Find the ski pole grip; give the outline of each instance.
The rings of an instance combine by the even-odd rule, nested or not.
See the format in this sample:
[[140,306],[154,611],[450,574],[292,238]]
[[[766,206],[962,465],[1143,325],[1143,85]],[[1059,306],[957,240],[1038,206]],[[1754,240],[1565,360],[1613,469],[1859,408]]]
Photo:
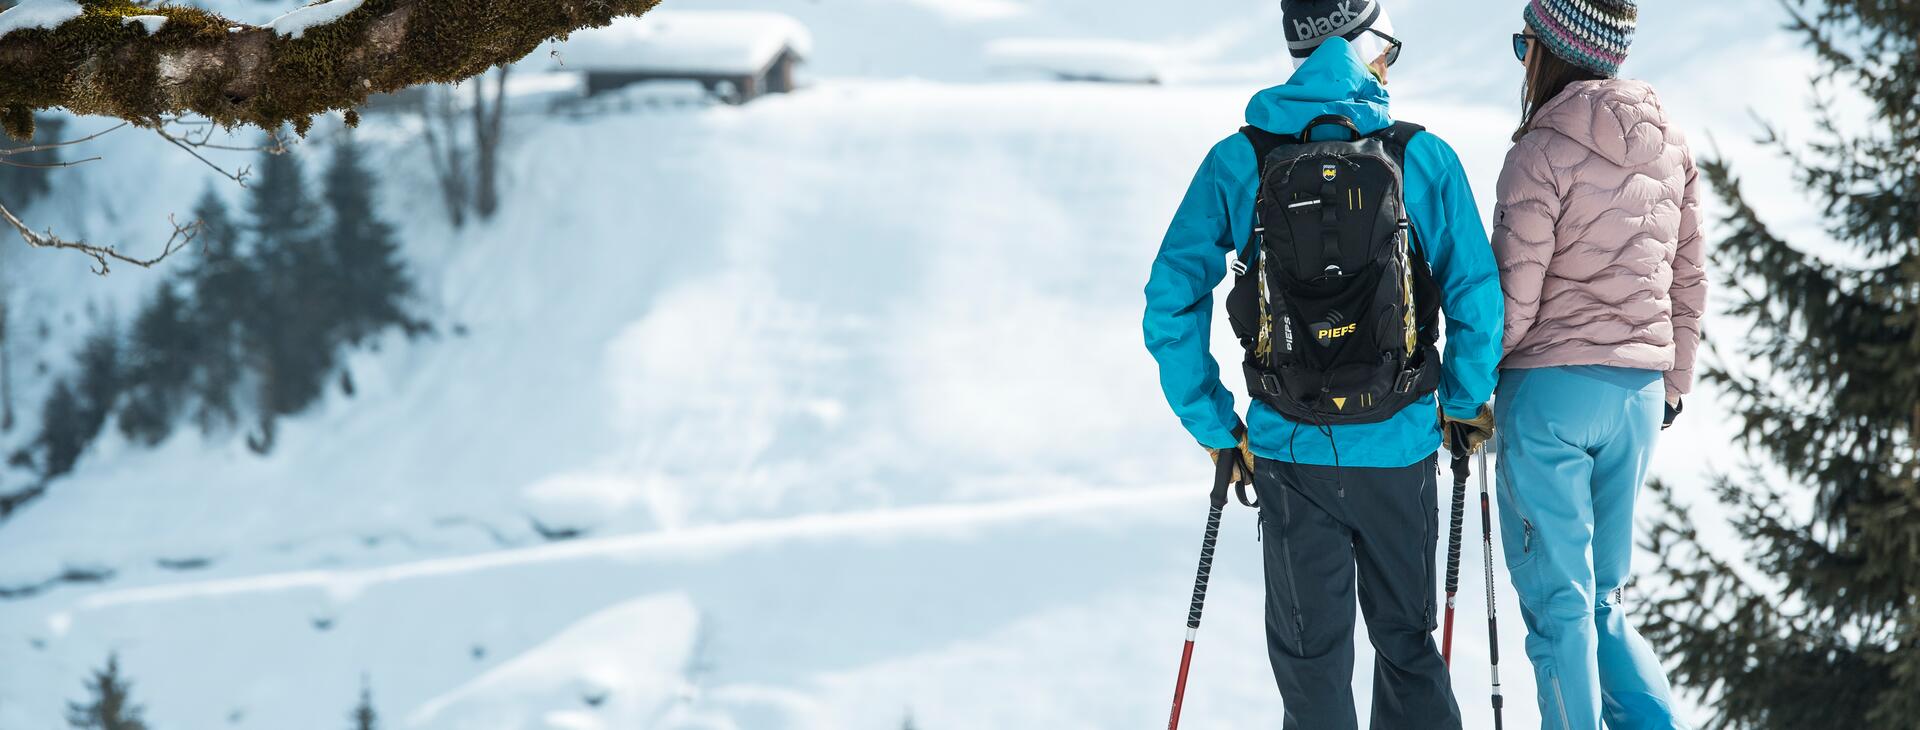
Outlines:
[[1194,589],[1191,600],[1187,626],[1189,630],[1197,630],[1200,625],[1220,523],[1224,504],[1216,504],[1210,508]]
[[1446,573],[1445,591],[1450,596],[1458,592],[1460,565],[1462,550],[1462,536],[1465,508],[1465,495],[1468,480],[1466,472],[1459,469],[1457,461],[1454,476],[1449,539]]

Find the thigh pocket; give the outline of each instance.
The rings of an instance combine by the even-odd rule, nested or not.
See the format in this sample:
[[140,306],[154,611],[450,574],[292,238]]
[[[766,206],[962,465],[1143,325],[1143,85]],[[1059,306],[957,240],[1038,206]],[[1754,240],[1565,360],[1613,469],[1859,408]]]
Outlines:
[[1516,492],[1503,469],[1496,479],[1500,502],[1498,506],[1502,551],[1509,570],[1514,573],[1516,588],[1520,587],[1520,571],[1537,558],[1539,545],[1533,521],[1529,518],[1523,502],[1516,497]]

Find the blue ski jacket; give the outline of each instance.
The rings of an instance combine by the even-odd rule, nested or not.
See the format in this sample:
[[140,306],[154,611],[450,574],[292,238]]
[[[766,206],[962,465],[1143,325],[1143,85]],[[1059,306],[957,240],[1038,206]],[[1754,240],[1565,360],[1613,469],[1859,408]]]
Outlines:
[[[1453,417],[1471,418],[1492,393],[1502,352],[1503,298],[1495,260],[1463,167],[1451,147],[1431,133],[1414,136],[1406,150],[1404,194],[1409,216],[1442,293],[1445,341],[1438,406],[1431,395],[1380,423],[1320,427],[1298,424],[1254,399],[1246,419],[1252,451],[1263,458],[1325,466],[1406,467],[1431,455],[1440,446],[1440,408]],[[1220,381],[1219,365],[1209,349],[1214,290],[1228,273],[1228,257],[1250,242],[1259,170],[1250,141],[1236,133],[1215,145],[1202,163],[1163,239],[1146,288],[1145,341],[1158,364],[1164,395],[1189,432],[1206,448],[1228,448],[1236,445],[1234,396]],[[1391,126],[1388,92],[1343,39],[1326,41],[1284,84],[1258,92],[1247,106],[1247,123],[1274,133],[1297,134],[1309,120],[1326,113],[1347,116],[1365,134]],[[1321,128],[1315,137],[1346,134],[1333,128]]]

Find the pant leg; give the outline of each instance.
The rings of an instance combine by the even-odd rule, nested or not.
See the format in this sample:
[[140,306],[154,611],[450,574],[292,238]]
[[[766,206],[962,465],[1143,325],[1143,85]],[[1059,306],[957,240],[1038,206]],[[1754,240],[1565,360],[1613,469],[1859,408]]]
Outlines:
[[1437,626],[1435,563],[1438,536],[1437,457],[1430,457],[1415,465],[1399,469],[1353,468],[1341,470],[1348,519],[1354,530],[1359,602],[1376,655],[1371,726],[1378,729],[1460,730],[1460,714],[1448,671],[1432,635]]
[[1689,725],[1674,716],[1670,686],[1660,663],[1618,604],[1617,591],[1624,586],[1631,572],[1635,502],[1650,463],[1661,420],[1664,388],[1656,373],[1643,388],[1620,401],[1619,419],[1607,442],[1596,447],[1592,482],[1595,528],[1592,558],[1595,572],[1597,656],[1605,725],[1612,730],[1686,730]]
[[1594,578],[1589,558],[1594,526],[1590,485],[1594,461],[1585,449],[1592,432],[1596,392],[1582,379],[1547,369],[1502,371],[1496,399],[1496,422],[1500,424],[1498,480],[1502,546],[1527,629],[1526,651],[1534,669],[1543,727],[1552,730],[1598,730],[1600,721]]
[[1303,496],[1308,467],[1258,458],[1255,475],[1260,500],[1262,541],[1266,576],[1266,623],[1269,657],[1284,705],[1285,730],[1358,730],[1352,691],[1354,604],[1354,574],[1351,531],[1334,516]]

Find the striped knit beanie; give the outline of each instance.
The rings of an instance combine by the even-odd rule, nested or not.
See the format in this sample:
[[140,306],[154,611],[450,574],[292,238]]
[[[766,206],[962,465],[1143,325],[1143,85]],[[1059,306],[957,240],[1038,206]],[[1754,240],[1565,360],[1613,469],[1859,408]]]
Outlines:
[[1576,65],[1607,77],[1615,76],[1626,57],[1637,23],[1637,7],[1634,0],[1531,0],[1522,14],[1526,23],[1542,43],[1558,56]]
[[1387,50],[1387,43],[1377,35],[1363,32],[1372,29],[1390,36],[1394,29],[1380,0],[1283,0],[1282,5],[1285,35],[1294,66],[1298,67],[1328,39],[1338,37],[1349,40],[1364,62],[1370,62]]

